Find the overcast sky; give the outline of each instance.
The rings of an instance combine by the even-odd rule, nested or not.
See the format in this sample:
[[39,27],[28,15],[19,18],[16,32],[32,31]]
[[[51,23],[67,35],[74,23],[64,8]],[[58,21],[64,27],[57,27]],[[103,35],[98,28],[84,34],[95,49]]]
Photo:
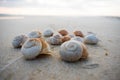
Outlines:
[[0,13],[17,14],[21,14],[25,15],[23,14],[34,15],[65,15],[72,16],[70,15],[75,16],[84,16],[82,15],[89,16],[99,16],[97,15],[102,16],[120,16],[120,0],[0,0]]

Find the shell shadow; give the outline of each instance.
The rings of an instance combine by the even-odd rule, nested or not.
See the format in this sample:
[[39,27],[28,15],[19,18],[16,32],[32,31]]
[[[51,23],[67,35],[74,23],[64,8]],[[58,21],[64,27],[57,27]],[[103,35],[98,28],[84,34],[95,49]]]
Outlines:
[[94,62],[90,59],[92,58],[83,59],[82,57],[79,61],[82,63],[81,68],[86,69],[93,69],[99,67],[99,64],[97,63],[92,63]]
[[48,59],[52,57],[52,55],[50,54],[41,54],[36,57],[37,58],[31,59],[25,59],[28,61],[32,61],[35,60],[33,61],[39,60]]
[[10,47],[12,48],[10,48],[12,52],[13,51],[19,52],[21,49],[21,47],[17,48]]
[[49,54],[41,54],[36,57],[37,59],[48,58],[49,56],[49,58],[53,55]]
[[97,44],[85,44],[88,46],[99,47],[101,47],[101,44],[99,43]]
[[80,66],[84,69],[93,69],[99,67],[99,64],[95,63],[91,63],[87,64]]
[[70,68],[75,68],[78,69],[76,68],[80,69],[78,68],[85,69],[92,69],[100,67],[99,66],[99,64],[97,63],[93,63],[95,62],[91,61],[91,58],[86,58],[88,59],[81,59],[77,61],[73,61],[73,62],[61,60],[62,63]]

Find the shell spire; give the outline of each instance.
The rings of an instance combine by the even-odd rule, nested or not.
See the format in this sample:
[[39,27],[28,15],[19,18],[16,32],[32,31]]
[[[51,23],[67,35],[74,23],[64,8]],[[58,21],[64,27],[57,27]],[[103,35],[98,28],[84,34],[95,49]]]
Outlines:
[[18,48],[21,47],[28,38],[26,35],[21,35],[14,37],[14,38],[12,42],[12,44],[14,48]]
[[30,38],[41,38],[42,35],[40,31],[33,31],[29,33],[28,36]]
[[49,52],[50,49],[49,46],[46,41],[45,41],[41,38],[31,38],[27,40],[22,47],[21,50],[22,53],[26,59],[33,59],[37,57],[37,56],[41,54],[45,54]]
[[75,40],[69,40],[71,41],[67,41],[63,43],[60,47],[59,54],[60,52],[60,58],[61,56],[62,60],[67,61],[77,61],[81,58],[87,58],[88,57],[88,53],[87,49],[84,44]]

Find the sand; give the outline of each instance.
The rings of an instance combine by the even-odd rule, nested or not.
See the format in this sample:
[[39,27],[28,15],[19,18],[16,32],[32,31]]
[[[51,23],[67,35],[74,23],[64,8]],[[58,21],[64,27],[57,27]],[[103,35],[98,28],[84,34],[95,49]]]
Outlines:
[[[120,31],[119,33],[120,27],[120,18],[108,17],[67,17],[41,16],[24,16],[24,18],[18,18],[20,19],[15,18],[11,19],[0,19],[0,70],[0,80],[120,80],[120,75],[119,77],[120,71],[120,42],[119,44],[120,38]],[[26,34],[33,30],[40,30],[41,32],[45,30],[47,28],[51,28],[56,31],[62,28],[66,28],[71,34],[73,30],[79,29],[85,34],[90,31],[96,33],[96,34],[99,38],[100,42],[96,45],[86,45],[88,49],[89,54],[89,58],[86,60],[80,60],[78,61],[73,63],[67,62],[61,60],[59,54],[59,46],[51,46],[52,53],[48,55],[42,55],[37,58],[38,59],[32,60],[25,60],[20,51],[20,49],[15,49],[13,48],[11,43],[14,36],[21,34]]]

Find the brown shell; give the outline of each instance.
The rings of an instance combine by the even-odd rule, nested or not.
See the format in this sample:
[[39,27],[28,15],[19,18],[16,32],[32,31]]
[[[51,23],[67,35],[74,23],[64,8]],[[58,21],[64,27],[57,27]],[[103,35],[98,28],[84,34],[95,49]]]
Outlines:
[[86,59],[87,59],[89,54],[87,50],[87,48],[83,43],[82,45],[83,49],[83,53],[81,58]]
[[[32,41],[36,42],[34,41],[39,42],[43,45],[42,46],[41,54],[49,52],[47,51],[49,50],[44,51],[45,48],[48,48],[48,43],[42,38],[31,38],[30,41]],[[36,44],[32,45],[34,46],[38,45]]]
[[57,31],[63,36],[67,35],[68,33],[68,31],[64,29]]
[[63,42],[69,41],[71,38],[70,36],[63,36],[62,41]]
[[84,37],[83,33],[80,31],[74,31],[74,34],[77,36]]
[[39,41],[42,43],[42,47],[41,54],[44,54],[49,52],[48,48],[49,46],[47,42],[42,38],[39,38]]

